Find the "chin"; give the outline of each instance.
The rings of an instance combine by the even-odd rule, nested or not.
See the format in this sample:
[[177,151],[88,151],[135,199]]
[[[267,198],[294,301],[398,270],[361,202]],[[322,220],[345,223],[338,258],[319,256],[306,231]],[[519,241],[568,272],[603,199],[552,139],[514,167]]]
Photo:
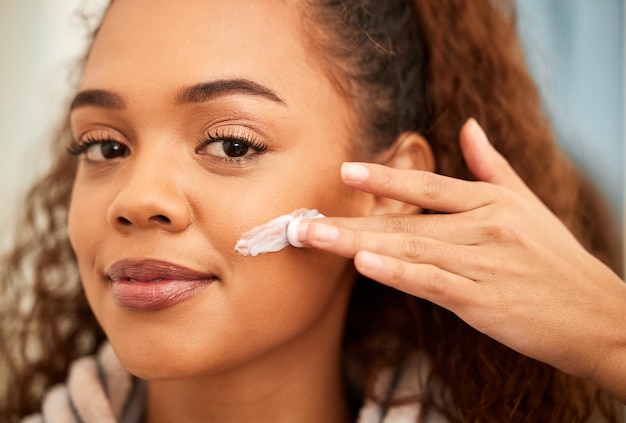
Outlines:
[[210,357],[205,357],[201,360],[194,354],[182,350],[178,348],[172,349],[162,345],[154,345],[148,348],[148,352],[138,348],[120,348],[112,343],[114,349],[119,360],[126,370],[133,375],[139,378],[152,381],[185,379],[216,372],[228,366],[221,360],[211,360]]
[[[157,333],[146,328],[143,332],[130,330],[125,332],[115,331],[109,339],[115,353],[124,368],[136,377],[146,380],[155,381],[178,380],[215,375],[239,367],[263,352],[258,350],[263,346],[241,348],[241,342],[234,344],[232,339],[222,333],[218,336],[196,337],[171,328],[165,332]],[[233,348],[236,344],[240,348]]]

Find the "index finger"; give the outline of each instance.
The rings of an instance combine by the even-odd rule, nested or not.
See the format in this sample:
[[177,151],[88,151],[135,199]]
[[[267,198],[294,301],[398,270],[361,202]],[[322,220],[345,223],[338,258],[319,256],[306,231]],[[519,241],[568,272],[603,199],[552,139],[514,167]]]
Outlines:
[[396,200],[426,209],[448,213],[455,213],[473,210],[494,202],[496,186],[485,182],[467,181],[419,170],[394,169],[383,165],[368,163],[347,162],[342,165],[341,172],[343,181],[352,187],[371,194]]

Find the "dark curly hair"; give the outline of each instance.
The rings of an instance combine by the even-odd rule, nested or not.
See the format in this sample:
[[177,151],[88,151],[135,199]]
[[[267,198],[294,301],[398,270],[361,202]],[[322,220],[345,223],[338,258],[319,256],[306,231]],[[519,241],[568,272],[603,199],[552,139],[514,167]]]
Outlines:
[[[592,186],[578,172],[557,147],[536,89],[525,66],[515,26],[514,7],[505,0],[305,0],[303,26],[311,50],[318,52],[323,70],[360,116],[359,129],[369,151],[379,151],[389,146],[401,132],[414,131],[424,135],[433,149],[438,173],[472,180],[460,151],[457,134],[469,116],[478,119],[493,143],[536,194],[565,223],[587,249],[619,272],[615,243],[610,236],[607,213]],[[597,412],[609,421],[617,421],[614,403],[596,387],[515,352],[469,327],[448,310],[360,277],[351,300],[344,339],[344,357],[349,385],[356,399],[373,394],[371,376],[384,366],[399,366],[409,355],[421,350],[432,364],[421,397],[405,399],[423,403],[423,418],[433,409],[454,422],[584,422]],[[70,136],[67,122],[53,145],[56,160],[50,172],[30,190],[15,248],[7,255],[0,270],[0,338],[0,374],[5,382],[0,393],[0,420],[10,422],[37,409],[42,392],[52,384],[64,381],[69,363],[78,356],[91,353],[105,338],[90,310],[81,288],[77,268],[67,237],[66,218],[76,162],[62,151]]]
[[[535,86],[526,69],[516,29],[513,3],[507,1],[473,0],[315,0],[310,2],[308,34],[311,47],[319,50],[326,71],[360,115],[359,128],[373,151],[385,149],[404,131],[415,131],[427,138],[434,153],[438,173],[465,179],[473,179],[463,160],[458,141],[459,129],[470,116],[476,118],[485,129],[491,141],[536,194],[570,229],[583,245],[618,272],[620,267],[614,241],[610,234],[606,209],[594,190],[558,149]],[[356,285],[348,317],[345,341],[345,358],[360,395],[370,394],[372,383],[362,383],[382,366],[399,366],[415,350],[427,353],[432,368],[421,398],[425,414],[435,409],[452,422],[585,422],[597,411],[610,421],[616,419],[614,408],[606,395],[587,382],[564,374],[547,365],[519,354],[471,328],[452,313],[428,302],[361,278]]]

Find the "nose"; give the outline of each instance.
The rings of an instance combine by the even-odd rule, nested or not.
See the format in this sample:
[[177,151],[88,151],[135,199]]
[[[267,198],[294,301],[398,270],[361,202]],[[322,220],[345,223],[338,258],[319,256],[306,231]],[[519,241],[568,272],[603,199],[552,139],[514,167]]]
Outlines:
[[120,233],[127,233],[138,230],[155,229],[170,232],[177,232],[184,231],[192,222],[192,213],[186,197],[182,189],[176,184],[175,169],[170,165],[168,170],[144,162],[143,164],[138,164],[130,171],[130,175],[126,180],[111,203],[107,211],[107,218],[111,226]]

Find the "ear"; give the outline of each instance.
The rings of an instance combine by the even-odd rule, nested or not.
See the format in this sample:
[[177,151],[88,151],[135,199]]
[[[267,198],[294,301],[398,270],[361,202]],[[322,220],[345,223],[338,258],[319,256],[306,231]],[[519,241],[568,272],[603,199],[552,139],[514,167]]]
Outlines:
[[[407,132],[400,135],[396,140],[393,145],[381,153],[377,154],[376,161],[394,169],[435,171],[435,163],[433,153],[431,148],[427,141],[420,135],[414,132]],[[419,207],[384,197],[375,197],[373,207],[371,211],[371,215],[394,214],[415,214],[422,211]]]

